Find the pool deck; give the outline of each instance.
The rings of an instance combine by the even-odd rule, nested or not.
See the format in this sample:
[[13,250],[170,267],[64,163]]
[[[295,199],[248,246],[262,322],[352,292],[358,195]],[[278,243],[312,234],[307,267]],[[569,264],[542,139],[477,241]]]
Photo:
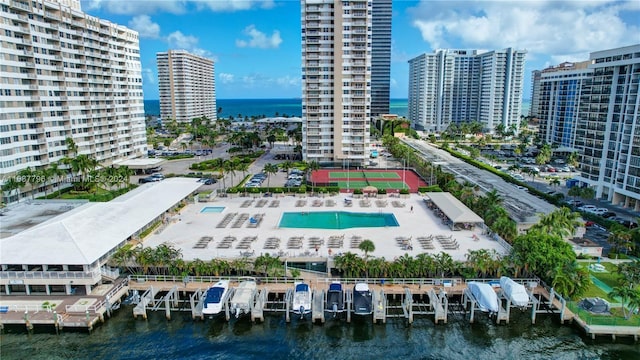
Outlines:
[[[390,260],[405,254],[413,256],[423,253],[437,254],[443,251],[448,253],[456,260],[464,260],[467,250],[494,249],[501,254],[507,252],[500,244],[483,234],[481,229],[453,231],[447,226],[429,209],[418,194],[412,194],[407,198],[384,198],[379,205],[375,198],[370,198],[368,207],[358,199],[352,199],[350,207],[345,206],[345,193],[335,196],[301,198],[292,196],[272,197],[256,197],[214,198],[209,201],[186,205],[168,224],[145,238],[142,246],[153,247],[163,243],[169,243],[181,250],[184,260],[222,258],[256,257],[264,253],[284,257],[325,257],[350,251],[362,255],[361,251],[352,247],[352,240],[354,236],[373,241],[376,249],[369,255]],[[316,211],[346,211],[368,213],[384,212],[394,214],[400,226],[396,227],[356,228],[336,230],[283,228],[278,227],[283,212],[311,212]],[[455,239],[460,246],[456,249],[446,249],[434,238],[439,235]],[[425,237],[434,236],[432,243],[435,249],[424,249],[418,241],[417,237]],[[200,213],[205,206],[225,206],[222,213]],[[289,248],[288,244],[291,237],[302,237],[302,247],[298,249]],[[342,246],[328,249],[329,239],[333,236],[342,238]],[[279,246],[272,249],[264,249],[268,238],[280,238]],[[235,237],[229,248],[218,248],[225,237]],[[244,247],[237,247],[245,237],[256,237]],[[263,216],[259,224],[251,224],[250,217]],[[202,237],[212,237],[213,239],[197,246]],[[316,248],[314,244],[322,240],[323,244]],[[225,217],[230,220],[222,227]],[[300,206],[300,201],[305,201],[306,205]],[[241,214],[248,214],[243,221]],[[405,238],[404,247],[400,238]],[[412,249],[405,246],[410,244]]]

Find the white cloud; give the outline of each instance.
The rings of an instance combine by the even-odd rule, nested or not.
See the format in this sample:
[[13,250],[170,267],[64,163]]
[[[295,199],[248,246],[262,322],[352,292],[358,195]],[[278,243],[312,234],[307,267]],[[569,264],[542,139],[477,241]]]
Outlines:
[[247,10],[255,8],[269,9],[274,7],[274,2],[271,0],[201,0],[196,2],[197,9],[207,8],[213,11],[236,11]]
[[268,48],[278,48],[282,41],[279,30],[274,30],[270,37],[264,33],[256,29],[254,25],[248,25],[243,31],[244,34],[250,37],[250,41],[242,40],[236,40],[236,45],[242,48],[246,47],[267,49]]
[[418,6],[410,10],[413,16],[413,26],[419,30],[425,42],[429,43],[432,49],[454,47],[466,47],[486,49],[513,47],[535,53],[561,56],[584,55],[591,51],[630,44],[629,34],[637,34],[639,30],[637,24],[627,24],[619,14],[622,8],[628,9],[633,6],[628,3],[600,1],[585,2],[581,1],[525,1],[517,2],[491,1],[466,1],[460,2],[422,1]]
[[225,73],[219,73],[218,76],[220,83],[225,84],[233,83],[234,81],[234,76],[233,74]]
[[156,23],[154,23],[148,15],[138,15],[128,22],[129,27],[139,33],[140,37],[147,38],[158,38],[160,35],[160,26]]
[[300,77],[292,77],[288,75],[285,75],[287,76],[276,78],[275,80],[276,84],[282,87],[297,86],[299,86],[300,82]]
[[150,84],[154,84],[156,83],[156,79],[155,74],[154,74],[152,69],[148,68],[143,68],[142,71],[142,73],[145,78],[148,82]]
[[218,12],[227,11],[229,12],[247,10],[258,8],[265,9],[273,8],[275,5],[273,0],[83,0],[82,8],[86,10],[103,10],[111,13],[124,15],[147,14],[158,12],[166,12],[174,14],[182,14],[193,8],[198,11],[207,10]]
[[240,78],[240,82],[244,88],[250,88],[254,89],[261,88],[271,89],[276,88],[280,89],[289,88],[300,88],[300,77],[296,76],[286,75],[278,77],[273,77],[260,73],[250,73],[252,74],[245,75]]
[[179,31],[175,31],[167,36],[166,41],[171,49],[181,50],[185,50],[193,54],[209,58],[217,62],[217,59],[210,51],[197,47],[199,40],[197,37],[190,35],[185,35]]
[[129,14],[146,14],[158,12],[166,12],[176,14],[183,14],[186,10],[186,5],[187,1],[183,0],[86,0],[82,5],[83,9],[88,10],[103,10],[111,13],[124,15]]

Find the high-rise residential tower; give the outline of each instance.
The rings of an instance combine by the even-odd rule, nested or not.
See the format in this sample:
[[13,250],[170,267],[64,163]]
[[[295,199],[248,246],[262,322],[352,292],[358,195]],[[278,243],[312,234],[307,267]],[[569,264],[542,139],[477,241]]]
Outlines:
[[409,61],[409,90],[408,115],[413,127],[417,129],[438,132],[444,131],[452,123],[480,121],[486,130],[493,132],[500,123],[506,128],[519,125],[523,83],[525,56],[527,52],[508,48],[503,50],[488,51],[472,50],[437,50],[429,54],[423,54]]
[[341,1],[327,0],[301,0],[302,44],[302,128],[303,135],[302,150],[304,160],[322,163],[338,163],[363,164],[369,156],[368,152],[371,105],[371,57],[372,35],[372,0]]
[[390,76],[392,25],[392,0],[372,0],[372,46],[371,85],[371,116],[375,117],[379,115],[389,113],[390,99]]
[[576,147],[580,156],[580,181],[594,187],[596,191],[596,198],[607,200],[617,205],[622,205],[640,212],[640,95],[638,89],[640,82],[640,44],[590,53],[592,76],[583,80],[580,100],[578,122],[576,134]]
[[583,81],[593,75],[593,69],[588,68],[590,61],[573,63],[564,63],[539,71],[533,72],[538,74],[533,84],[533,91],[535,100],[535,117],[539,119],[541,139],[546,143],[553,144],[570,153],[575,150],[576,133],[578,118],[578,113]]
[[170,51],[157,53],[157,61],[161,119],[165,121],[172,119],[178,122],[190,122],[195,118],[206,117],[210,120],[217,120],[214,71],[214,62],[210,59],[192,54],[183,50],[168,50]]
[[[58,161],[67,155],[66,138],[73,139],[80,154],[88,154],[106,166],[118,160],[146,155],[146,140],[138,33],[127,28],[89,15],[82,12],[79,0],[1,0],[0,5],[0,21],[3,25],[0,35],[0,79],[2,86],[0,94],[0,176],[5,180],[24,168],[39,169]],[[5,202],[14,201],[18,193],[14,192]],[[40,192],[37,183],[33,192]]]

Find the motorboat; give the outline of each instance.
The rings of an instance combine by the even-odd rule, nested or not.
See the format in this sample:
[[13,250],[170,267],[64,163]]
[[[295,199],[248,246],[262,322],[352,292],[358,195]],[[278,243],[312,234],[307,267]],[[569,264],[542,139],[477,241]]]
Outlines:
[[357,283],[354,287],[353,296],[354,315],[368,315],[372,314],[372,293],[366,283]]
[[237,318],[244,314],[249,314],[251,310],[252,306],[253,299],[254,293],[256,289],[256,281],[253,279],[249,279],[241,282],[235,290],[233,297],[231,301],[231,308]]
[[338,312],[339,313],[344,311],[344,294],[343,289],[341,283],[337,282],[332,282],[329,286],[326,299],[326,303],[325,308],[327,312],[333,313],[333,316],[336,317]]
[[202,311],[203,315],[216,315],[221,313],[224,304],[223,302],[229,291],[229,281],[225,280],[221,280],[212,286],[207,290]]
[[476,300],[481,311],[485,312],[498,313],[500,304],[496,293],[491,285],[486,283],[472,282],[467,283],[468,288],[475,299]]
[[506,297],[510,300],[513,305],[520,307],[526,307],[529,303],[529,296],[524,285],[517,283],[509,277],[500,277],[500,283],[501,287]]
[[122,303],[125,305],[137,305],[140,301],[140,296],[138,290],[132,290],[127,298],[124,299]]
[[308,284],[301,282],[296,282],[294,285],[294,290],[292,304],[292,310],[294,314],[300,315],[301,320],[307,314],[311,313],[311,292]]

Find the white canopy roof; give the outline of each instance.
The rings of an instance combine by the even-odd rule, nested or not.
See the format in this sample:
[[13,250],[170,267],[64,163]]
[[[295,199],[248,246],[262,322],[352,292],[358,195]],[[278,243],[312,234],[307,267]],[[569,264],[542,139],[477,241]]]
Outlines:
[[426,194],[437,207],[454,223],[483,223],[484,220],[451,194],[447,192],[430,192]]
[[193,192],[202,185],[197,179],[183,178],[171,178],[158,182],[148,183],[107,203],[89,203],[15,235],[0,240],[0,264],[26,264],[30,265],[47,264],[70,265],[90,265],[126,240],[135,233]]

